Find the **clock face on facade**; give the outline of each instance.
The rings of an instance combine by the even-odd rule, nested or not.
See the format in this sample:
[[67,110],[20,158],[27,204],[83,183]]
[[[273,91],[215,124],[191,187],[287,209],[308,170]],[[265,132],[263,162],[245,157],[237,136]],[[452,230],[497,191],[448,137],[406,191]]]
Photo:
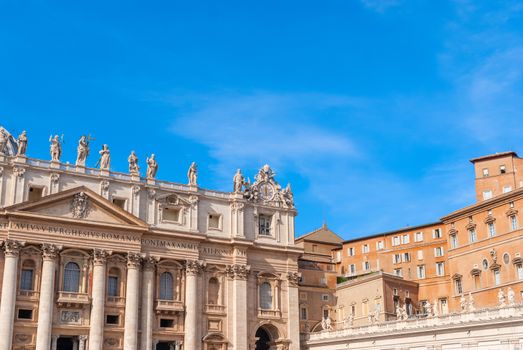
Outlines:
[[270,200],[273,198],[274,194],[274,189],[273,185],[267,182],[263,183],[259,186],[259,195],[262,200]]

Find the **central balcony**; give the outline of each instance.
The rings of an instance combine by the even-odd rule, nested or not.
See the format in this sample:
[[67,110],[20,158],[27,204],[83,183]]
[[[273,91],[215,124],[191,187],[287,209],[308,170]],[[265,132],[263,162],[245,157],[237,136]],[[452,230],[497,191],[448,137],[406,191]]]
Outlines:
[[86,293],[69,292],[63,291],[58,291],[58,297],[57,302],[59,306],[64,307],[80,307],[84,305],[90,304],[90,300],[88,294]]
[[210,304],[206,304],[205,307],[205,311],[206,313],[215,314],[220,314],[224,315],[225,313],[225,307],[224,305]]
[[30,300],[35,301],[39,299],[39,292],[30,290],[19,290],[18,293],[19,298],[22,300]]
[[258,317],[261,318],[281,318],[281,311],[279,310],[272,310],[258,308]]
[[174,314],[180,312],[184,312],[184,306],[182,301],[172,300],[167,300],[157,299],[156,302],[156,313],[163,314]]

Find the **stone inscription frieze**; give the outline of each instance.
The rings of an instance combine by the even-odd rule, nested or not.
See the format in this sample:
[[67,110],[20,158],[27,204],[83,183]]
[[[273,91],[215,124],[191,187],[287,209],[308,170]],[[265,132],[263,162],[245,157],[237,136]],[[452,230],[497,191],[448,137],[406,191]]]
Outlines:
[[4,229],[26,231],[38,233],[58,234],[62,236],[89,239],[95,239],[111,241],[116,241],[124,243],[136,243],[145,246],[163,248],[170,248],[195,251],[198,250],[198,244],[194,243],[165,240],[153,238],[140,237],[128,234],[109,232],[103,232],[76,228],[53,226],[42,224],[34,224],[15,222],[0,223],[0,227]]

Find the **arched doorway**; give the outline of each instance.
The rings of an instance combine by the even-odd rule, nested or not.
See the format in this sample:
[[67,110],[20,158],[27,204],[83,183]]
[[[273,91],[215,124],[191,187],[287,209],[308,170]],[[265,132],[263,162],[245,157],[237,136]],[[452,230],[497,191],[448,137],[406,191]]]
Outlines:
[[261,327],[256,331],[255,337],[257,338],[255,350],[270,350],[270,344],[272,339],[271,338],[269,333],[265,328]]

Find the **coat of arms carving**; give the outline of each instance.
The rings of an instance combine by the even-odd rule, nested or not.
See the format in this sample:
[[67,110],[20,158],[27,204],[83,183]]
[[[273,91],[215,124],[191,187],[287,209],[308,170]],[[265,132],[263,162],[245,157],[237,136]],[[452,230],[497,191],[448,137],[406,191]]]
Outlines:
[[83,192],[81,192],[74,195],[71,205],[72,217],[82,219],[87,217],[89,213],[89,203],[88,196]]

